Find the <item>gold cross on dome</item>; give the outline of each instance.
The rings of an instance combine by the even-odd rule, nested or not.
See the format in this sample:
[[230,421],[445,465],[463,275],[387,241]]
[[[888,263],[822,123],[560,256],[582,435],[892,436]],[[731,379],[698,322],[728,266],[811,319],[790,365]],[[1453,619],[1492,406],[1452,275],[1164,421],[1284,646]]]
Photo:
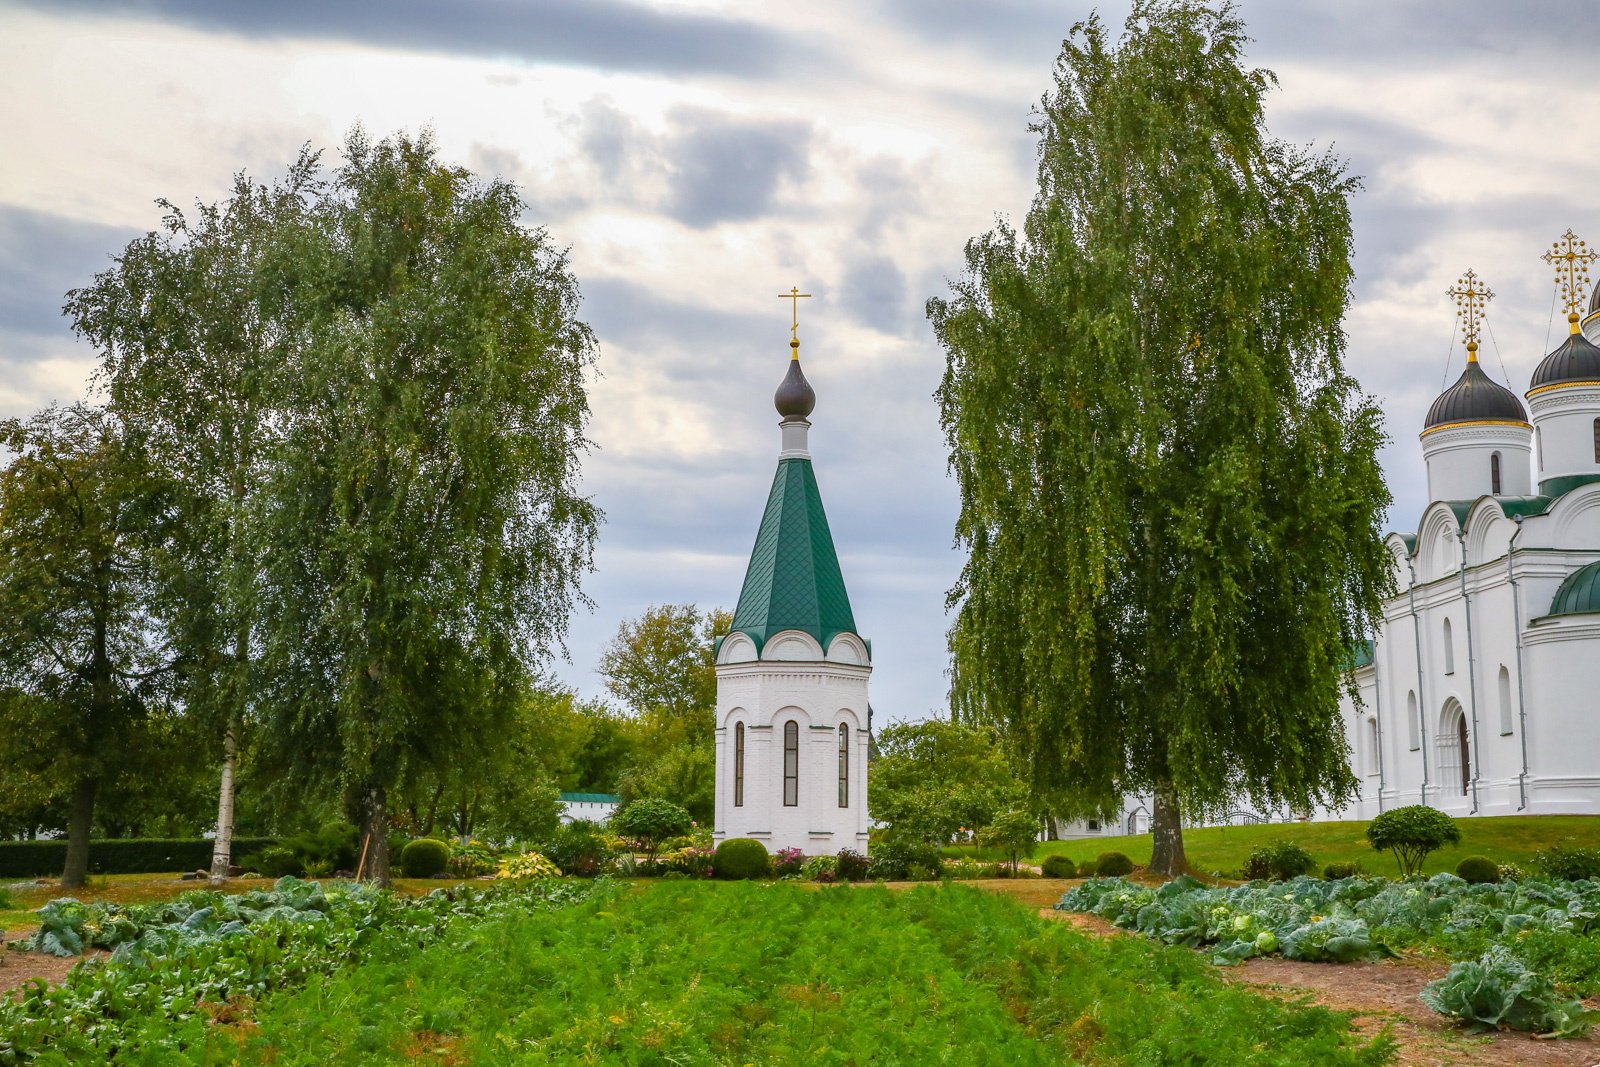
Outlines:
[[797,358],[798,342],[798,318],[797,314],[798,304],[798,299],[805,298],[810,298],[812,294],[800,292],[797,287],[792,287],[790,293],[779,294],[780,299],[790,299],[792,304],[792,322],[791,326],[792,334],[791,346],[795,351],[795,358]]
[[1485,316],[1485,304],[1495,296],[1470,268],[1446,293],[1455,300],[1457,307],[1457,319],[1461,324],[1469,360],[1476,363],[1477,357],[1480,319]]
[[1588,264],[1600,257],[1569,229],[1540,257],[1555,268],[1555,280],[1561,288],[1562,302],[1567,312],[1571,333],[1579,333],[1579,311],[1589,279]]

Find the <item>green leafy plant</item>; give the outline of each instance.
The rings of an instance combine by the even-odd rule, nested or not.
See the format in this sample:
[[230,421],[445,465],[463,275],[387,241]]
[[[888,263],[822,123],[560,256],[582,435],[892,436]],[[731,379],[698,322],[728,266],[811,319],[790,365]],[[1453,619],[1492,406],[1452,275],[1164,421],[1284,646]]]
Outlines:
[[688,833],[694,823],[689,812],[673,802],[659,798],[643,797],[625,804],[611,818],[608,825],[611,830],[638,842],[641,851],[645,852],[647,862],[653,864],[662,842],[669,838]]
[[1497,865],[1498,881],[1518,881],[1525,877],[1525,873],[1521,867],[1512,863],[1504,863]]
[[305,867],[303,860],[290,848],[283,846],[269,846],[242,858],[242,865],[268,878],[278,878],[288,876],[298,876],[304,873]]
[[1600,880],[1600,848],[1591,848],[1571,846],[1555,846],[1535,854],[1534,866],[1544,877],[1568,880]]
[[1359,862],[1335,862],[1326,865],[1323,869],[1323,878],[1330,880],[1338,880],[1364,876],[1364,870]]
[[837,857],[831,856],[815,856],[807,860],[802,869],[802,873],[808,880],[821,883],[832,883],[839,880],[839,866]]
[[1460,843],[1460,831],[1455,821],[1441,811],[1424,805],[1410,805],[1380,813],[1366,828],[1366,838],[1375,851],[1389,850],[1395,857],[1403,877],[1418,873],[1427,855],[1447,844]]
[[495,850],[482,841],[474,839],[465,842],[453,841],[449,843],[449,857],[446,868],[450,874],[460,878],[473,878],[492,873],[498,869],[499,858]]
[[1560,995],[1549,980],[1530,971],[1501,946],[1494,946],[1478,960],[1455,962],[1444,977],[1426,985],[1420,998],[1437,1012],[1462,1020],[1472,1031],[1510,1029],[1561,1036],[1584,1034],[1600,1017],[1600,1012],[1586,1011],[1580,1001]]
[[1074,863],[1069,857],[1059,854],[1055,854],[1045,857],[1041,864],[1041,875],[1046,878],[1067,879],[1076,877],[1078,872]]
[[721,842],[716,849],[714,863],[714,873],[717,878],[727,880],[738,880],[762,877],[768,873],[769,857],[765,844],[750,838],[732,838]]
[[942,860],[938,846],[929,843],[909,840],[889,840],[873,844],[870,855],[867,875],[870,879],[891,881],[908,879],[913,866],[935,873],[941,870]]
[[495,877],[506,880],[523,880],[557,878],[561,876],[561,871],[556,865],[539,852],[530,850],[519,854],[509,855],[502,859]]
[[400,854],[401,867],[408,878],[430,878],[445,871],[451,857],[451,847],[443,841],[429,838],[423,838],[410,841],[405,845]]
[[1013,874],[1017,871],[1022,858],[1031,857],[1037,848],[1038,820],[1031,812],[1018,808],[1012,808],[995,815],[992,821],[978,832],[979,842],[985,847],[995,849],[1002,853]]
[[1483,856],[1470,856],[1462,859],[1456,866],[1455,874],[1466,882],[1474,884],[1492,884],[1500,881],[1500,870],[1497,864]]
[[592,821],[579,819],[558,827],[541,850],[567,876],[594,877],[603,872],[616,852],[608,840],[605,829]]
[[846,847],[837,853],[837,865],[839,877],[843,880],[853,882],[860,881],[866,878],[869,866],[869,857]]
[[1132,872],[1134,866],[1130,858],[1123,853],[1116,851],[1108,851],[1100,853],[1094,864],[1094,872],[1097,877],[1119,877],[1124,876]]
[[1243,866],[1242,873],[1247,880],[1268,879],[1285,880],[1307,874],[1315,869],[1315,860],[1305,849],[1292,841],[1282,840],[1256,847],[1247,858]]

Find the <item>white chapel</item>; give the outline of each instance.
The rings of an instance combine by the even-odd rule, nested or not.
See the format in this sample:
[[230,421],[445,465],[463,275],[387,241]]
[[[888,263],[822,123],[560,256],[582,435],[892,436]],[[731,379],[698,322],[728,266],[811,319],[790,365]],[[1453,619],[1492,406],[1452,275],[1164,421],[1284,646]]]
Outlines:
[[755,838],[772,852],[795,847],[807,855],[833,855],[846,848],[867,852],[868,679],[871,673],[871,648],[858,633],[812,465],[807,436],[816,395],[801,370],[796,328],[787,374],[775,393],[781,438],[777,469],[762,517],[729,633],[719,641],[715,656],[717,701],[714,839]]
[[1432,403],[1420,435],[1430,498],[1414,533],[1395,533],[1386,538],[1398,593],[1384,604],[1380,629],[1354,660],[1359,704],[1346,698],[1342,711],[1361,794],[1353,806],[1318,817],[1368,818],[1395,806],[1426,803],[1456,816],[1600,812],[1600,346],[1600,286],[1583,305],[1587,266],[1596,256],[1569,231],[1543,257],[1555,266],[1567,302],[1569,334],[1538,366],[1522,399],[1487,375],[1477,361],[1478,322],[1491,295],[1471,272],[1454,287],[1469,358],[1464,373]]

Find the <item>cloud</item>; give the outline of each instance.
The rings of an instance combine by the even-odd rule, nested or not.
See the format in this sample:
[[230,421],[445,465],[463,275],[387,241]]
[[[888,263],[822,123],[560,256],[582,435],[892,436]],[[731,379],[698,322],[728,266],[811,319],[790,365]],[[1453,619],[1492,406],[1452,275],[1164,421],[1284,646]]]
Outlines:
[[745,20],[698,12],[671,10],[625,0],[452,0],[447,5],[427,0],[349,0],[331,4],[317,0],[274,0],[251,3],[219,3],[207,0],[24,0],[28,5],[56,14],[72,11],[97,18],[116,16],[180,24],[198,30],[256,38],[336,40],[378,47],[591,66],[603,69],[665,73],[712,73],[764,79],[780,77],[792,64],[820,61],[794,36]]
[[675,219],[700,229],[721,222],[751,219],[768,213],[784,183],[801,183],[810,172],[808,154],[811,138],[810,125],[796,121],[743,119],[699,108],[676,108],[671,115],[673,130],[662,148],[673,170],[667,209]]
[[853,258],[847,263],[843,279],[841,296],[846,310],[871,327],[887,334],[899,334],[904,331],[914,309],[908,296],[906,277],[890,256],[879,253],[868,253]]
[[111,266],[110,258],[123,249],[138,231],[81,220],[20,206],[0,204],[0,322],[6,330],[46,335],[64,335],[69,327],[60,312],[67,290],[88,284],[95,273]]

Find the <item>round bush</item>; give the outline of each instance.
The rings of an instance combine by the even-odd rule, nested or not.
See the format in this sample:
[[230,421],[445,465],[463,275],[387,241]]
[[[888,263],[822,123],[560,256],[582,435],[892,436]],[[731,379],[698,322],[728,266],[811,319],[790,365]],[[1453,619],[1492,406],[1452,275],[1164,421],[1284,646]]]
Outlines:
[[1467,882],[1476,884],[1495,883],[1500,880],[1499,866],[1493,861],[1483,856],[1469,856],[1460,861],[1455,870],[1456,875]]
[[1447,844],[1459,844],[1460,832],[1454,820],[1439,810],[1423,805],[1412,805],[1389,810],[1378,815],[1367,827],[1366,836],[1372,848],[1378,851],[1389,850],[1395,855],[1402,877],[1419,873],[1427,855]]
[[268,878],[277,878],[287,876],[299,876],[304,874],[304,865],[299,857],[292,849],[282,846],[270,846],[251,856],[244,858],[243,865]]
[[1044,878],[1073,878],[1077,876],[1076,866],[1070,858],[1064,855],[1054,854],[1044,858],[1041,865],[1041,872]]
[[761,877],[767,873],[770,854],[761,842],[748,838],[736,838],[723,841],[717,848],[713,868],[718,879],[749,879]]
[[1094,870],[1097,877],[1118,877],[1127,875],[1133,871],[1134,865],[1129,857],[1121,852],[1111,851],[1101,853],[1095,861]]
[[1314,858],[1300,846],[1290,841],[1279,841],[1257,847],[1251,852],[1243,867],[1244,877],[1249,880],[1287,880],[1312,871],[1315,867]]
[[406,876],[413,878],[430,878],[444,871],[450,860],[450,847],[444,842],[427,838],[421,838],[409,842],[402,851],[400,856],[401,866]]

